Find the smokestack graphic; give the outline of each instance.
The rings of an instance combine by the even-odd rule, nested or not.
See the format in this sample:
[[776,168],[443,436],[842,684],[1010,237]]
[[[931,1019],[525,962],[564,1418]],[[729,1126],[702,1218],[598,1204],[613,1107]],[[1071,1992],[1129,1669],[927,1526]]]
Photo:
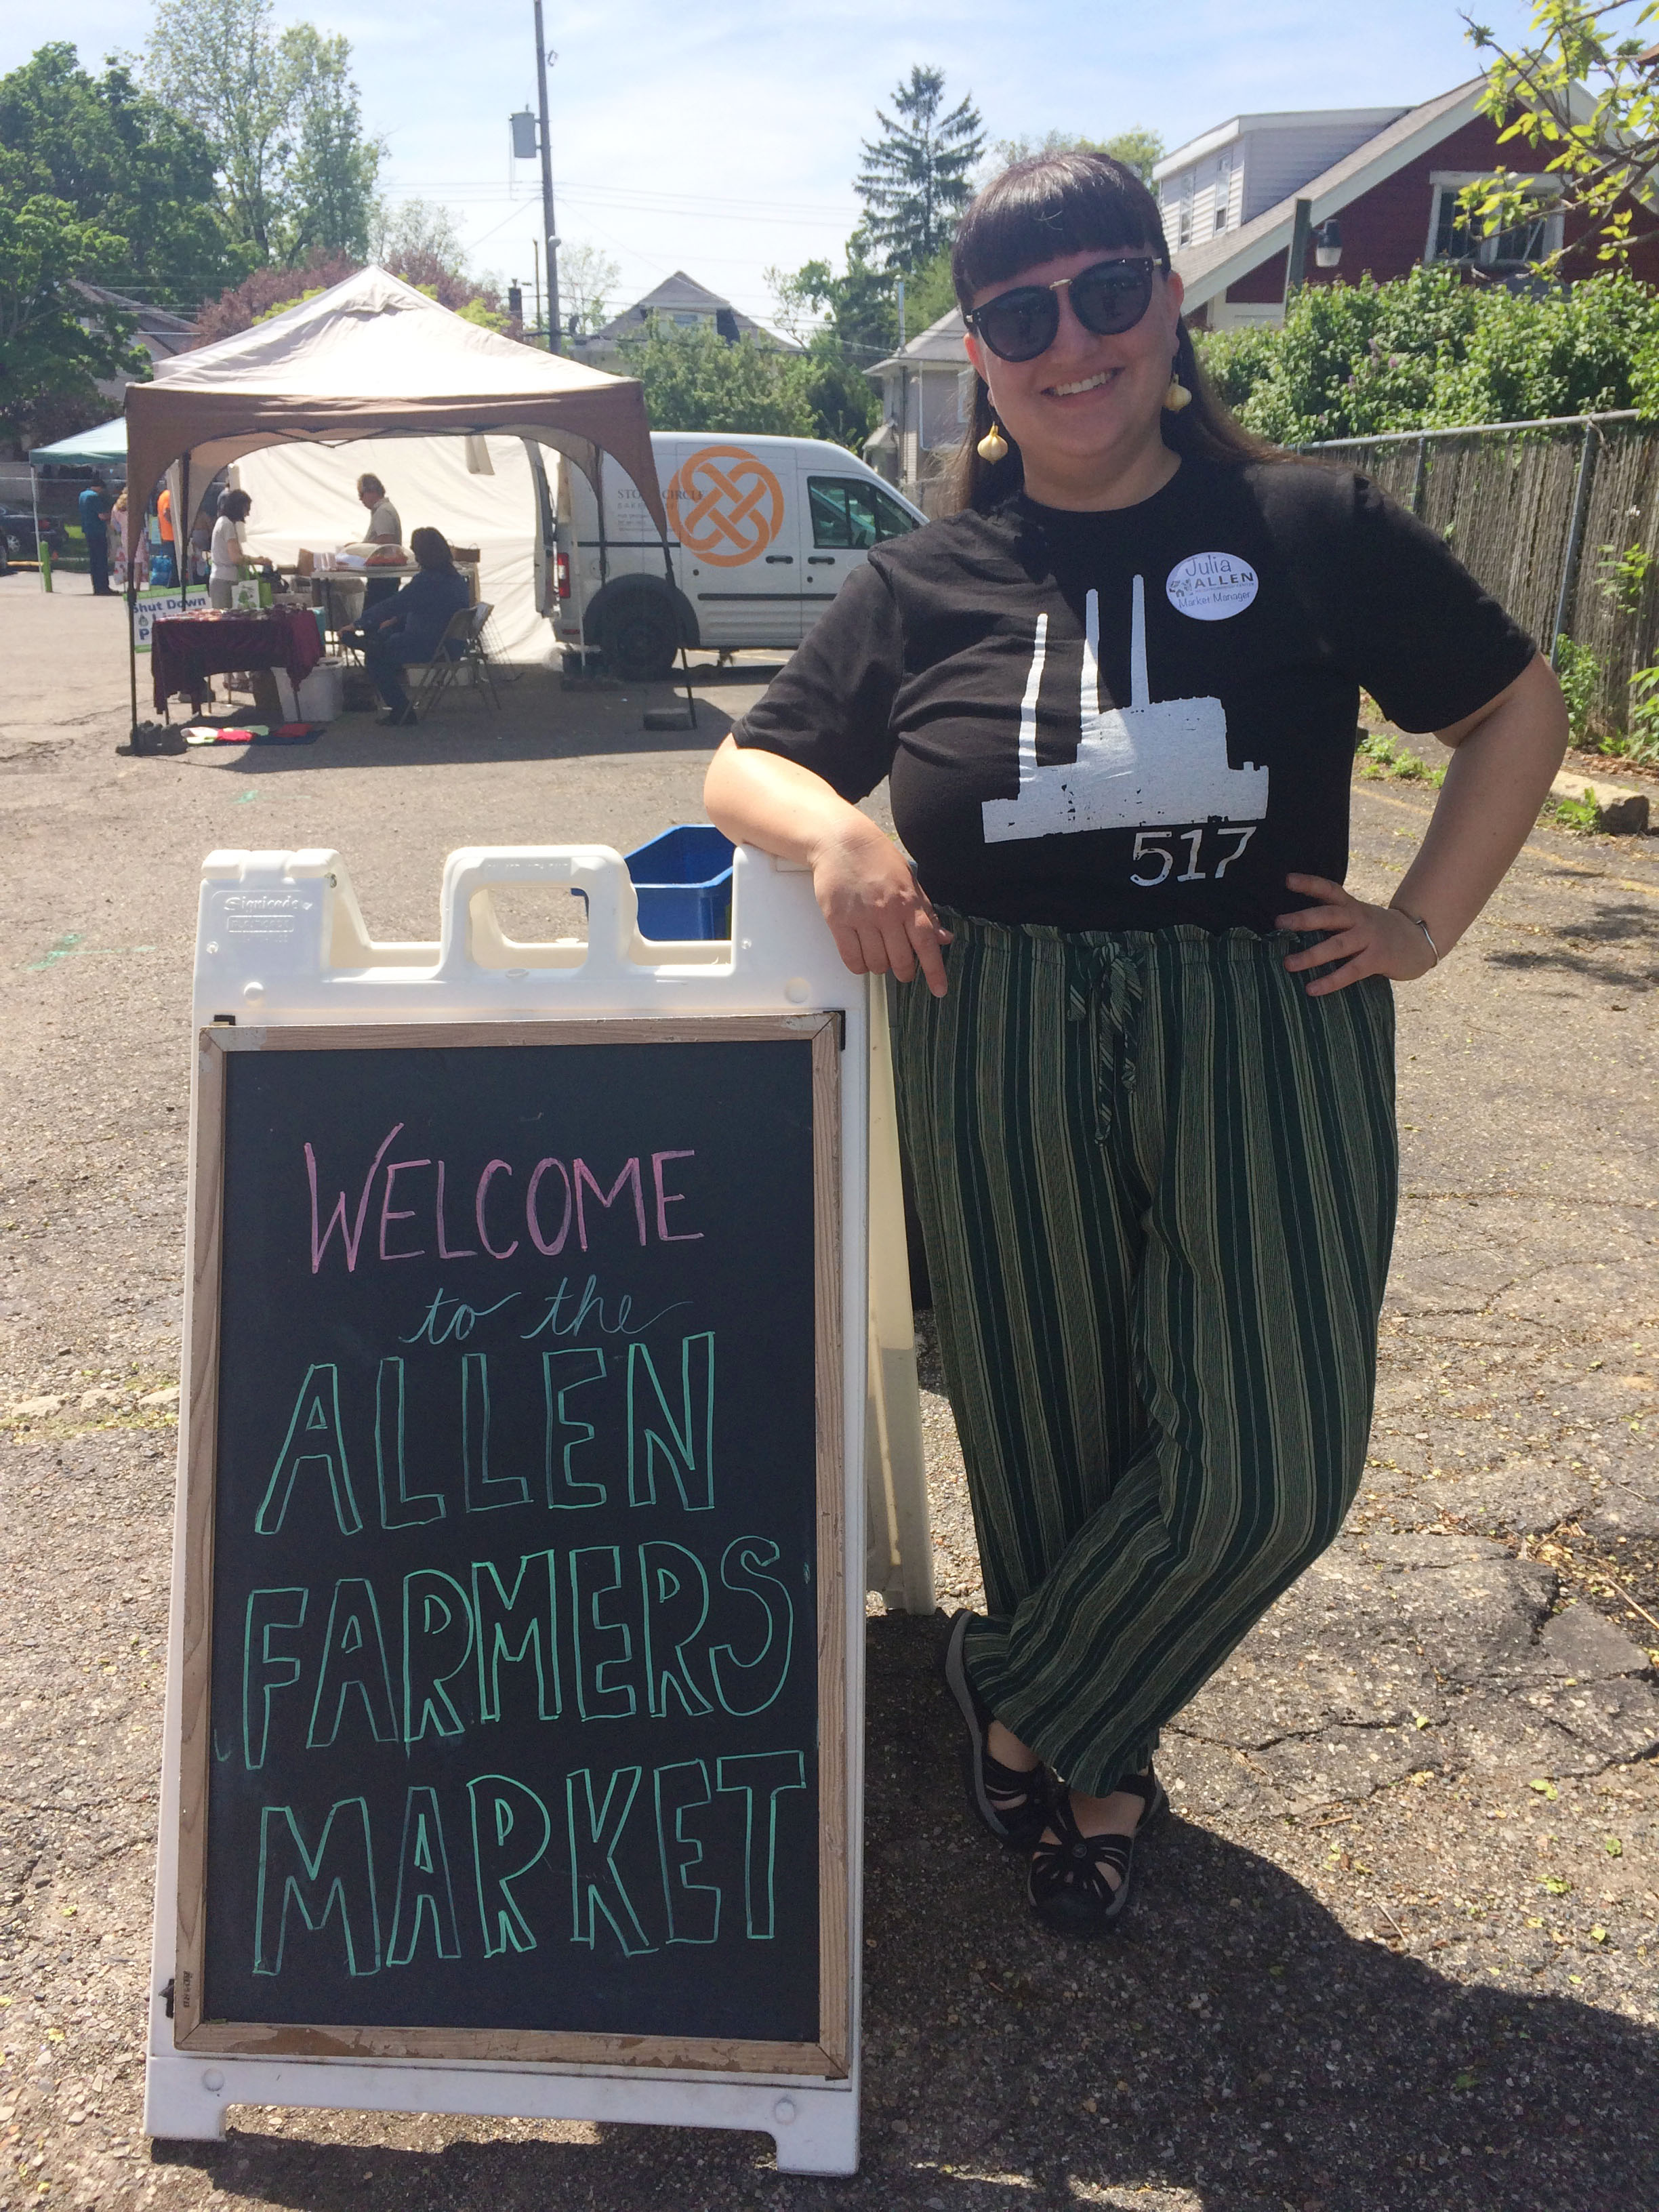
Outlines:
[[987,801],[982,807],[983,834],[987,843],[1091,830],[1260,821],[1267,811],[1269,770],[1249,764],[1236,769],[1228,765],[1224,709],[1217,697],[1155,702],[1150,696],[1144,580],[1136,574],[1132,586],[1129,706],[1103,708],[1100,703],[1098,592],[1087,592],[1079,698],[1079,732],[1075,761],[1043,766],[1037,760],[1037,714],[1046,663],[1048,617],[1037,617],[1032,660],[1021,706],[1018,744],[1019,790],[1017,799]]

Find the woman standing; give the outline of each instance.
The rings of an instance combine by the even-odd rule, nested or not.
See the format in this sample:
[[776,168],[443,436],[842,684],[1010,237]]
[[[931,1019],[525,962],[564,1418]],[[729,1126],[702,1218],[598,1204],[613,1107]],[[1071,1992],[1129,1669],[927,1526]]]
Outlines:
[[[1160,1729],[1339,1529],[1364,1466],[1396,1188],[1391,981],[1414,981],[1450,951],[1502,878],[1532,823],[1565,749],[1565,716],[1547,665],[1437,538],[1354,474],[1280,457],[1239,432],[1199,376],[1154,199],[1106,156],[1064,155],[1016,164],[966,211],[953,261],[978,387],[956,515],[872,553],[709,769],[708,811],[732,837],[805,862],[848,966],[929,984],[901,994],[894,1048],[951,1394],[975,1514],[988,1612],[952,1623],[945,1675],[963,1719],[970,1802],[994,1835],[1030,1851],[1030,1900],[1045,1922],[1083,1936],[1103,1931],[1127,1904],[1136,1828],[1166,1804],[1151,1764]],[[1455,751],[1431,826],[1389,906],[1344,890],[1358,687],[1406,730],[1436,732]],[[855,806],[884,777],[914,867]]]
[[251,497],[245,490],[230,489],[220,494],[211,535],[209,585],[210,603],[215,609],[228,610],[233,606],[234,587],[240,578],[241,564],[246,557],[238,530],[251,511]]

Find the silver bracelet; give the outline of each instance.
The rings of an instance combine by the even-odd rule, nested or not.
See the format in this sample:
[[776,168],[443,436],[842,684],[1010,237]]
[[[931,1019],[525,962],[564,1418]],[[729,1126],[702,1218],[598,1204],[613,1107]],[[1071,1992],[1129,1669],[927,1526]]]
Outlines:
[[1440,956],[1433,938],[1425,922],[1421,916],[1412,914],[1407,909],[1395,906],[1392,910],[1399,912],[1421,931],[1430,948],[1434,966],[1440,964]]

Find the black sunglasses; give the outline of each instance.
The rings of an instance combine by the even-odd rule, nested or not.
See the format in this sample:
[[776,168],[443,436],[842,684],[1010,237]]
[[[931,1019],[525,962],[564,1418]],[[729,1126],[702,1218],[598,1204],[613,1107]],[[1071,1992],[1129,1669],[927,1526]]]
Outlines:
[[1019,285],[965,313],[964,320],[994,355],[1006,361],[1021,362],[1036,359],[1054,343],[1060,323],[1059,292],[1068,290],[1073,310],[1085,329],[1096,335],[1117,335],[1132,329],[1144,316],[1152,300],[1153,275],[1164,265],[1157,257],[1147,255],[1104,260],[1053,285]]

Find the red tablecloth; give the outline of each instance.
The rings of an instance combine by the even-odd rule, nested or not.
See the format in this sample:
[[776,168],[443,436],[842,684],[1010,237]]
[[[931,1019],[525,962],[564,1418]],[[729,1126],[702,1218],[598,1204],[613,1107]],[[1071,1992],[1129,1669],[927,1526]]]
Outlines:
[[317,621],[311,611],[285,609],[258,613],[203,611],[155,617],[150,635],[155,706],[165,714],[168,698],[179,692],[198,694],[207,688],[204,679],[211,673],[283,667],[297,685],[323,656]]

